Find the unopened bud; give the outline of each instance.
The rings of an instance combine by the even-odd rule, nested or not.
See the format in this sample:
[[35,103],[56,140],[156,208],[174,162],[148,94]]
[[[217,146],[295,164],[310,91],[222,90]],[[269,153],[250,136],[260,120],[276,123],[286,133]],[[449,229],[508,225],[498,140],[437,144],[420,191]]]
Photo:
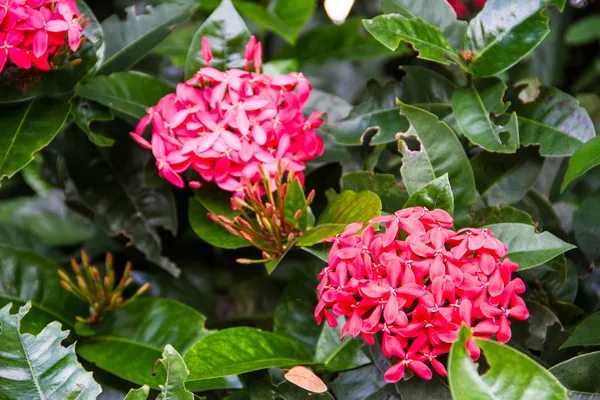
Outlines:
[[146,282],[136,291],[135,296],[139,296],[147,292],[150,287],[150,283],[148,282]]
[[79,265],[77,261],[73,258],[71,258],[71,264],[72,268],[75,273],[75,274],[79,275],[81,272],[80,266]]
[[216,216],[210,212],[208,212],[207,215],[207,217],[213,221],[213,222],[218,223],[220,222],[218,218],[216,217],[218,216]]
[[315,191],[313,188],[307,197],[306,204],[306,205],[310,205],[313,201],[315,196]]
[[63,280],[61,280],[60,283],[63,288],[68,291],[71,292],[73,291],[73,289],[70,284]]
[[299,209],[295,212],[294,217],[294,221],[298,221],[301,217],[303,213],[303,210],[301,209]]
[[89,266],[89,257],[86,251],[85,250],[81,250],[81,254],[82,264],[85,266]]
[[230,220],[230,219],[225,216],[220,215],[219,217],[218,215],[218,219],[224,223],[230,225],[234,223]]

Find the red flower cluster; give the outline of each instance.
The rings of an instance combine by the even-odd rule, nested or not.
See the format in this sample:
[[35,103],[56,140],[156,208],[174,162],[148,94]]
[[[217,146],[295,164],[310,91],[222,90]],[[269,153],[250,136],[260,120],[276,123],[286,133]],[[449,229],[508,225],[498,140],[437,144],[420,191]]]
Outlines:
[[[342,234],[330,239],[333,245],[328,258],[328,265],[319,275],[321,282],[318,287],[319,302],[314,313],[319,325],[325,317],[330,326],[337,326],[336,314],[348,317],[341,335],[362,336],[370,345],[374,344],[373,334],[383,332],[382,351],[385,356],[400,359],[385,374],[385,381],[395,382],[403,378],[406,366],[425,379],[432,379],[432,373],[426,362],[440,375],[446,376],[445,366],[435,358],[450,351],[451,346],[458,338],[458,332],[463,322],[470,328],[474,336],[488,339],[495,334],[498,341],[504,343],[510,339],[511,333],[509,317],[521,320],[528,318],[529,314],[524,302],[518,295],[525,291],[525,285],[519,278],[511,280],[511,275],[519,266],[507,259],[500,261],[507,253],[507,247],[488,230],[467,228],[453,232],[453,218],[443,210],[433,210],[417,207],[397,211],[394,215],[375,218],[371,223],[386,222],[386,232],[375,234],[372,224],[359,234],[361,223],[350,224]],[[481,352],[473,340],[469,340],[466,347],[475,361]]]
[[32,65],[41,70],[50,70],[49,59],[65,45],[67,38],[70,49],[74,52],[79,48],[83,29],[80,22],[83,17],[79,15],[75,0],[0,0],[0,73],[3,70],[8,60],[21,69],[31,69]]
[[[148,113],[140,122],[131,136],[141,145],[152,150],[160,174],[177,187],[184,187],[184,182],[180,174],[191,168],[197,172],[204,182],[214,181],[223,190],[235,192],[234,196],[242,198],[243,177],[253,182],[260,182],[259,165],[264,163],[272,177],[276,174],[279,161],[303,180],[304,162],[322,154],[324,147],[322,139],[313,131],[322,124],[319,112],[312,113],[307,120],[303,115],[302,110],[312,90],[310,82],[300,73],[271,77],[261,73],[262,59],[262,45],[252,36],[247,46],[245,54],[246,63],[245,70],[233,69],[223,72],[210,67],[212,56],[209,41],[204,37],[202,48],[202,56],[207,66],[201,69],[187,82],[179,84],[175,93],[167,95],[155,106],[148,109]],[[152,127],[151,144],[141,136],[151,123]],[[191,188],[201,187],[201,181],[190,181]],[[255,73],[248,71],[253,61]]]
[[[465,18],[469,16],[469,9],[465,3],[465,0],[446,0],[452,6],[456,13],[459,18]],[[473,0],[473,3],[476,8],[479,9],[483,8],[487,0]]]

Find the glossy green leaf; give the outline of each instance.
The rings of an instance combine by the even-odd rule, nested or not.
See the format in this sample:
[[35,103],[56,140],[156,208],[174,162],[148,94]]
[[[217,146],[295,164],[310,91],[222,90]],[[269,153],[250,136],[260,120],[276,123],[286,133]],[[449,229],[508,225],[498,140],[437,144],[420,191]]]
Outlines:
[[473,226],[477,227],[491,224],[504,223],[520,223],[535,226],[535,223],[530,215],[523,211],[511,206],[505,206],[501,207],[495,206],[491,206],[480,209],[476,212],[473,218]]
[[332,237],[342,232],[348,224],[338,224],[324,224],[316,226],[310,229],[303,233],[303,234],[296,244],[298,246],[312,246],[316,244],[320,243],[325,239]]
[[7,399],[56,400],[62,399],[73,400],[81,398],[95,399],[102,391],[100,386],[94,380],[91,373],[84,370],[77,360],[75,352],[75,346],[63,347],[60,343],[68,337],[69,331],[62,331],[60,322],[53,322],[48,325],[36,336],[21,332],[21,321],[27,314],[31,308],[30,302],[19,309],[18,313],[14,314],[10,313],[12,302],[0,309],[0,344],[2,351],[0,358],[0,397]]
[[543,161],[536,153],[535,149],[525,149],[510,155],[484,152],[480,153],[471,160],[471,164],[477,189],[488,205],[497,206],[502,206],[516,203],[524,197],[532,187],[540,173]]
[[570,156],[581,146],[595,137],[594,124],[586,110],[579,105],[579,100],[555,88],[541,86],[539,94],[533,102],[524,103],[518,99],[513,102],[511,109],[518,113],[520,139],[523,145],[532,145],[539,144],[541,154],[547,157]]
[[[352,400],[381,399],[381,397],[371,397],[379,392],[386,384],[381,373],[375,365],[368,365],[354,370],[342,372],[335,377],[330,385],[330,389],[337,399]],[[387,400],[395,399],[392,397],[382,397]]]
[[266,7],[256,3],[247,1],[242,1],[236,2],[236,6],[240,11],[245,16],[251,19],[259,25],[284,37],[289,43],[293,44],[303,27],[310,18],[316,7],[316,0],[308,0],[297,2],[293,2],[282,0],[270,0]]
[[223,0],[219,6],[200,27],[196,33],[188,51],[185,67],[185,77],[189,78],[195,74],[199,68],[206,66],[202,58],[201,47],[203,37],[206,37],[210,42],[213,57],[211,63],[211,67],[224,71],[233,68],[243,68],[245,64],[244,54],[247,43],[251,35],[242,18],[241,18],[230,0]]
[[110,109],[97,103],[88,101],[78,98],[76,98],[71,109],[71,116],[73,120],[85,134],[87,134],[91,141],[98,146],[106,147],[114,144],[114,140],[106,137],[93,131],[90,125],[94,122],[103,121],[110,121],[114,119],[114,117]]
[[447,173],[432,181],[413,193],[402,208],[416,207],[417,206],[425,207],[429,209],[442,209],[446,211],[452,216],[454,213],[454,199]]
[[600,136],[597,136],[579,148],[573,155],[569,161],[569,165],[564,178],[561,188],[561,192],[565,190],[567,186],[577,178],[580,177],[593,168],[600,165]]
[[422,19],[439,28],[453,47],[460,47],[467,26],[467,22],[457,20],[456,13],[450,4],[445,0],[429,0],[427,3],[419,0],[383,0],[383,11],[386,13],[397,13],[409,18],[417,17]]
[[243,239],[232,234],[222,227],[211,220],[207,215],[208,211],[197,197],[189,198],[188,216],[191,226],[194,231],[201,239],[214,246],[227,249],[235,249],[249,246],[248,242]]
[[170,34],[172,25],[185,21],[189,17],[192,4],[183,5],[173,4],[162,4],[154,8],[147,7],[144,13],[138,14],[135,7],[129,7],[125,10],[126,14],[125,20],[121,20],[118,15],[112,15],[101,23],[105,33],[106,45],[106,51],[105,60],[101,67],[101,72],[108,74],[112,72],[127,70],[149,53]]
[[570,45],[583,45],[595,41],[600,40],[600,16],[596,15],[590,15],[576,21],[576,22],[569,26],[565,36],[565,41]]
[[[183,353],[190,348],[197,340],[209,334],[204,327],[205,317],[192,308],[172,300],[148,297],[139,299],[126,307],[105,316],[101,323],[93,327],[95,335],[81,340],[78,344],[78,354],[87,361],[121,378],[139,384],[144,384],[156,389],[166,381],[166,373],[158,368],[156,377],[151,375],[151,368],[154,362],[161,357],[161,351],[168,343]],[[228,377],[223,379],[208,380],[197,382],[195,386],[185,385],[190,390],[209,390],[219,388],[237,388],[240,384],[236,377]]]
[[474,339],[481,349],[490,369],[483,375],[479,375],[477,364],[473,363],[465,347],[466,340],[471,336],[469,330],[464,326],[459,333],[459,340],[453,344],[449,357],[448,368],[450,388],[454,399],[469,400],[492,400],[504,398],[517,399],[527,399],[534,398],[545,399],[568,400],[567,391],[556,378],[540,365],[523,354],[510,347],[490,340]]
[[374,37],[364,31],[360,17],[348,18],[342,25],[330,24],[319,25],[303,33],[298,37],[295,46],[288,45],[276,54],[277,59],[297,59],[300,64],[322,64],[332,60],[347,61],[371,60],[377,58],[405,52],[409,50],[401,48],[394,52],[379,43]]
[[592,314],[585,319],[578,325],[577,325],[561,348],[576,346],[595,346],[600,345],[600,313],[598,312]]
[[[0,103],[18,102],[44,96],[52,96],[69,95],[75,86],[93,76],[103,61],[105,52],[104,37],[101,25],[88,5],[83,0],[75,0],[77,6],[81,15],[90,20],[85,27],[83,33],[86,37],[75,54],[67,59],[67,62],[78,59],[82,60],[75,65],[53,69],[37,74],[30,74],[31,80],[23,87],[23,81],[18,83],[6,70],[0,77]],[[55,103],[64,104],[64,99],[59,99]],[[22,80],[25,76],[18,74],[18,79]]]
[[138,389],[131,389],[128,393],[124,399],[125,400],[147,400],[148,397],[150,392],[150,388],[146,385],[145,385]]
[[174,91],[173,87],[149,75],[138,72],[132,71],[130,72],[120,72],[114,73],[109,76],[97,76],[86,84],[79,86],[76,91],[77,95],[89,100],[95,101],[109,108],[119,115],[127,117],[136,121],[146,115],[146,109],[157,104],[162,97]]
[[402,208],[409,196],[405,189],[397,183],[394,175],[388,174],[378,174],[362,171],[348,173],[342,177],[342,189],[358,192],[366,190],[376,193],[382,201],[382,210],[388,213],[393,213]]
[[470,87],[458,89],[454,92],[452,102],[455,118],[463,134],[473,143],[489,151],[504,153],[514,153],[519,146],[519,129],[515,112],[503,125],[497,125],[491,115],[500,115],[504,113],[509,104],[503,103],[503,97],[507,88],[506,84],[498,78],[487,81],[482,81]]
[[50,143],[60,131],[65,123],[71,106],[67,103],[40,99],[14,105],[4,105],[0,110],[0,125],[2,129],[0,133],[0,182],[5,177],[11,178],[24,167],[33,160],[35,154]]
[[510,252],[506,256],[519,265],[520,270],[531,268],[542,264],[576,247],[565,242],[548,232],[536,233],[534,226],[518,223],[499,223],[485,226],[485,228],[494,232],[497,238],[505,244]]
[[590,262],[595,262],[600,260],[600,232],[598,228],[600,225],[600,198],[596,197],[587,197],[581,204],[575,212],[573,222],[573,227],[578,246]]
[[160,385],[160,393],[157,398],[157,400],[194,400],[194,395],[185,388],[185,380],[189,374],[189,372],[181,356],[169,343],[163,350],[161,362],[166,372],[167,380],[163,385]]
[[197,30],[195,26],[178,25],[169,35],[169,36],[155,47],[152,52],[163,56],[169,58],[173,65],[184,67],[188,50]]
[[543,12],[549,5],[553,5],[562,10],[565,4],[565,0],[533,0],[525,2],[518,0],[488,0],[483,10],[469,22],[462,49],[474,52],[473,58],[470,63],[474,74],[481,76],[491,76],[499,73],[511,67],[537,47],[550,32],[548,25],[549,18]]
[[161,227],[169,230],[174,234],[177,230],[177,216],[174,197],[168,182],[162,182],[158,188],[147,188],[144,183],[144,167],[152,156],[150,152],[142,148],[129,139],[116,141],[115,145],[106,149],[97,147],[78,131],[67,131],[64,137],[64,157],[67,171],[75,189],[86,206],[94,212],[95,222],[110,237],[125,235],[131,244],[143,253],[151,261],[177,276],[179,271],[173,262],[161,255],[161,244],[157,229]]
[[[407,117],[410,123],[410,128],[398,137],[402,140],[398,143],[403,154],[401,172],[404,183],[410,195],[431,181],[442,176],[447,173],[454,196],[454,205],[456,218],[459,222],[467,218],[466,213],[467,207],[475,202],[476,193],[473,173],[467,157],[458,139],[450,127],[445,122],[440,122],[434,114],[413,106],[402,104],[402,114]],[[419,150],[410,150],[404,141],[410,138],[418,140]]]
[[362,342],[347,336],[340,340],[342,327],[346,321],[342,316],[338,320],[338,326],[334,328],[329,327],[326,322],[323,322],[323,327],[316,346],[316,350],[314,359],[315,363],[322,364],[325,370],[331,372],[343,371],[356,368],[370,363],[369,359],[361,350]]
[[88,314],[88,306],[61,287],[60,280],[57,274],[58,265],[30,251],[17,249],[5,246],[0,246],[0,307],[12,302],[18,305],[22,305],[29,301],[34,306],[23,321],[23,329],[28,332],[37,334],[49,323],[56,320],[69,327],[74,326],[76,316]]
[[579,392],[596,393],[600,393],[600,383],[597,378],[600,367],[600,351],[580,355],[560,363],[548,369],[567,389]]
[[235,327],[222,330],[207,336],[198,341],[185,353],[184,360],[190,371],[186,384],[199,380],[203,380],[249,372],[272,367],[287,367],[312,363],[312,356],[298,343],[286,337],[252,328],[242,327]]
[[[287,198],[284,210],[285,219],[288,221],[294,221],[294,218],[297,211],[303,209],[306,203],[306,197],[302,185],[296,177],[288,186],[287,193]],[[302,214],[297,225],[302,231],[306,230],[309,222],[309,212],[307,211]]]
[[28,229],[13,225],[9,223],[2,223],[0,226],[0,245],[22,250],[27,250],[51,260],[58,261],[65,261],[66,257],[58,250],[51,247],[43,243],[37,235]]
[[372,34],[376,39],[391,50],[395,50],[403,41],[411,44],[418,53],[418,57],[427,60],[443,64],[450,64],[452,60],[466,67],[457,50],[451,46],[439,28],[417,17],[408,18],[399,14],[388,14],[378,16],[370,20],[364,20],[363,22],[368,32]]
[[342,224],[347,225],[354,222],[361,222],[365,224],[371,219],[380,215],[381,209],[381,201],[375,193],[367,191],[363,191],[357,193],[349,190],[345,190],[339,194],[329,203],[327,207],[319,216],[317,220],[317,225],[332,224]]

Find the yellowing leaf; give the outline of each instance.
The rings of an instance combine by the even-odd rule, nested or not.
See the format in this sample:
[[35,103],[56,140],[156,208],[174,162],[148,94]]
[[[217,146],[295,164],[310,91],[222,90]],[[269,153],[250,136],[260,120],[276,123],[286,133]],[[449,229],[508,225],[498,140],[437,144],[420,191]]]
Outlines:
[[301,366],[297,366],[292,368],[285,374],[285,378],[290,382],[308,391],[315,393],[322,393],[327,392],[328,389],[324,382],[310,370],[308,368]]

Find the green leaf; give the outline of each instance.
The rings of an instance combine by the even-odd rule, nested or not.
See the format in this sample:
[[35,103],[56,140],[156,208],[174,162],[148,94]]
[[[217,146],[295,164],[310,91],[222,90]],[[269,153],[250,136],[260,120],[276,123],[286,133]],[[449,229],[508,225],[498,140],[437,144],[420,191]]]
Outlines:
[[161,255],[161,242],[156,228],[162,227],[169,230],[174,234],[177,230],[177,215],[173,193],[168,183],[164,182],[157,188],[147,188],[144,183],[144,168],[152,156],[147,150],[143,149],[131,140],[119,140],[111,147],[98,148],[78,131],[67,131],[64,137],[64,146],[63,155],[67,171],[77,193],[88,208],[94,212],[95,223],[109,236],[125,235],[130,243],[143,253],[150,260],[176,276],[180,272],[173,262]]
[[590,353],[577,356],[553,366],[549,370],[567,389],[580,392],[595,393],[600,393],[600,385],[597,378],[597,374],[600,364],[600,351]]
[[186,389],[184,381],[189,374],[189,372],[181,356],[169,343],[163,350],[161,362],[165,369],[167,377],[167,379],[164,385],[160,385],[160,393],[157,398],[157,400],[194,400],[194,395]]
[[[447,173],[454,196],[454,204],[456,219],[459,225],[468,217],[466,213],[467,208],[475,202],[476,195],[475,184],[472,170],[467,157],[458,139],[450,127],[445,122],[440,122],[435,115],[419,108],[405,104],[401,104],[402,114],[407,117],[410,123],[410,128],[399,136],[399,146],[403,155],[401,172],[405,186],[411,195],[431,181],[442,176]],[[405,140],[411,138],[417,139],[420,148],[416,150],[409,150]]]
[[558,256],[576,247],[565,242],[548,232],[536,233],[534,227],[529,225],[518,223],[499,223],[485,226],[485,228],[494,232],[497,238],[505,244],[510,252],[506,256],[519,265],[519,271],[537,266],[549,261]]
[[75,352],[75,346],[63,347],[60,343],[68,337],[69,331],[62,331],[60,323],[54,321],[48,325],[36,336],[21,332],[21,321],[31,309],[30,302],[20,308],[17,314],[10,314],[12,302],[0,309],[0,344],[2,351],[0,370],[0,397],[7,399],[63,399],[96,398],[102,391],[100,386],[94,380],[91,373],[84,370],[77,360]]
[[0,201],[0,223],[5,223],[25,229],[35,234],[43,244],[53,246],[72,246],[93,238],[97,230],[92,221],[69,209],[65,203],[65,196],[63,192],[55,189],[48,195],[41,197],[15,198],[8,200]]
[[[306,203],[306,197],[300,182],[296,177],[289,186],[288,184],[287,198],[284,210],[285,219],[288,221],[294,221],[294,219],[296,212],[304,207]],[[309,213],[307,209],[299,219],[298,226],[302,231],[306,230],[309,222]]]
[[136,122],[141,118],[146,115],[146,109],[157,104],[160,99],[166,95],[174,91],[173,87],[149,75],[139,72],[132,71],[128,72],[120,72],[114,73],[109,76],[97,76],[86,84],[79,86],[76,90],[77,95],[89,100],[95,101],[109,108],[118,114]]
[[600,165],[600,136],[597,136],[579,148],[573,155],[569,161],[569,165],[564,178],[561,188],[561,192],[563,192],[569,184],[577,178],[583,175],[591,169],[599,165]]
[[203,205],[201,201],[196,196],[189,199],[188,216],[191,226],[194,231],[201,239],[214,246],[227,249],[234,249],[248,247],[249,243],[243,239],[232,234],[222,227],[209,219],[207,215],[208,211]]
[[425,207],[432,210],[435,209],[442,209],[448,212],[451,216],[454,214],[454,199],[447,173],[432,181],[412,194],[405,204],[403,208],[419,206]]
[[419,58],[447,65],[454,61],[460,65],[467,69],[457,50],[451,46],[439,28],[417,17],[408,18],[399,14],[388,14],[378,16],[370,20],[364,20],[363,22],[368,32],[384,45],[394,51],[403,41],[411,44],[418,53]]
[[244,54],[247,43],[251,35],[242,18],[241,18],[230,0],[223,0],[217,9],[205,20],[196,33],[188,51],[185,67],[185,76],[187,80],[194,75],[200,68],[206,66],[202,58],[201,47],[203,37],[207,37],[210,42],[213,57],[211,63],[211,67],[224,71],[234,68],[243,68],[245,64]]
[[427,3],[419,0],[383,0],[383,11],[388,14],[391,13],[397,13],[402,15],[407,18],[418,17],[439,28],[453,47],[459,47],[462,43],[463,37],[467,27],[467,22],[457,20],[456,13],[450,4],[445,0],[429,0]]
[[388,213],[392,213],[403,208],[404,203],[408,200],[408,194],[405,189],[400,186],[396,181],[395,176],[390,174],[378,174],[362,171],[348,173],[342,177],[342,189],[358,192],[366,190],[376,193],[380,197],[382,204],[382,210]]
[[386,383],[383,379],[382,374],[375,365],[370,365],[341,373],[331,382],[330,387],[337,399],[352,400],[374,400],[378,399],[395,400],[395,397],[370,397],[377,395],[382,388],[386,387]]
[[316,350],[314,362],[323,365],[325,370],[329,372],[334,372],[343,371],[356,368],[370,363],[369,359],[361,350],[362,344],[357,340],[347,336],[340,340],[342,327],[345,322],[345,318],[341,317],[338,320],[338,326],[334,328],[329,327],[326,322],[323,322],[323,327],[316,346]]
[[504,125],[497,125],[492,119],[491,114],[499,116],[505,112],[509,104],[503,103],[503,98],[507,88],[506,84],[498,78],[492,80],[479,82],[474,86],[458,89],[454,92],[452,100],[453,109],[458,125],[465,136],[473,143],[489,151],[504,153],[514,153],[519,146],[519,129],[517,121],[517,116],[514,112]]
[[543,159],[538,156],[536,149],[523,149],[514,154],[507,155],[494,153],[481,152],[471,160],[471,164],[477,189],[487,204],[494,206],[502,206],[516,203],[524,197],[533,186],[541,170]]
[[180,25],[175,28],[165,40],[164,40],[153,49],[153,53],[169,58],[172,64],[183,68],[185,65],[187,53],[191,43],[197,30],[197,26],[184,26]]
[[70,105],[65,102],[59,102],[46,99],[40,99],[14,105],[5,105],[0,110],[0,125],[2,129],[0,133],[0,168],[0,182],[5,177],[11,178],[24,167],[33,160],[35,154],[50,143],[63,127],[70,111]]
[[30,230],[7,223],[0,224],[0,244],[12,248],[30,251],[34,253],[54,261],[66,261],[64,255],[59,251],[43,243],[37,235]]
[[470,63],[474,74],[481,76],[492,76],[504,71],[515,64],[537,47],[550,32],[548,25],[549,17],[544,14],[544,10],[552,4],[562,11],[566,0],[533,0],[525,2],[518,0],[488,0],[483,10],[469,22],[462,49],[474,52],[473,58]]
[[556,378],[540,365],[523,354],[510,347],[493,341],[480,339],[473,339],[482,350],[490,369],[483,375],[479,375],[477,364],[473,363],[465,347],[466,342],[470,335],[469,330],[464,326],[459,333],[459,340],[454,343],[451,350],[448,363],[449,382],[453,398],[464,400],[492,400],[505,398],[516,399],[527,399],[531,398],[564,400],[568,400],[567,391]]
[[590,262],[595,262],[600,261],[600,231],[598,228],[600,225],[600,198],[596,197],[587,197],[581,204],[575,212],[573,222],[573,227],[578,246]]
[[525,103],[517,99],[512,104],[511,111],[515,111],[518,115],[521,144],[526,145],[540,144],[540,154],[547,157],[570,156],[585,143],[596,137],[594,124],[586,110],[580,106],[577,99],[557,89],[545,86],[539,86],[540,93],[534,101]]
[[600,312],[597,312],[589,316],[578,325],[577,325],[561,348],[576,346],[593,346],[600,345]]
[[112,15],[101,23],[105,33],[106,45],[106,58],[100,69],[103,73],[108,74],[112,72],[126,70],[130,68],[145,56],[170,34],[172,25],[185,21],[189,17],[192,4],[183,5],[171,4],[162,4],[154,8],[146,7],[147,13],[137,14],[135,6],[126,8],[126,19],[121,21],[118,15]]
[[110,109],[97,103],[84,100],[76,97],[73,101],[74,105],[71,109],[71,116],[73,120],[85,134],[87,134],[91,141],[98,146],[107,147],[114,144],[114,140],[92,131],[91,123],[98,121],[110,121],[114,119],[114,117]]
[[[74,87],[88,79],[95,74],[104,58],[105,48],[102,28],[91,9],[81,0],[75,0],[80,12],[89,21],[82,32],[86,39],[80,46],[77,52],[68,58],[67,62],[79,59],[81,60],[78,64],[67,67],[62,67],[42,72],[39,76],[39,80],[27,82],[27,87],[23,88],[7,71],[0,77],[0,103],[21,102],[25,100],[30,100],[36,97],[68,95],[69,96]],[[55,104],[64,104],[64,99],[58,99]]]
[[242,14],[251,19],[259,25],[284,37],[289,43],[294,44],[297,37],[303,27],[310,18],[316,7],[316,0],[308,0],[297,2],[293,2],[282,0],[270,0],[266,7],[256,3],[245,1],[236,2],[236,6]]
[[242,327],[235,327],[222,330],[207,336],[195,343],[185,354],[184,359],[190,371],[187,382],[188,386],[195,381],[215,378],[249,372],[272,367],[287,367],[312,363],[312,356],[298,343],[286,337],[252,328]]
[[264,74],[271,76],[277,76],[287,74],[298,71],[298,63],[296,59],[291,58],[289,59],[282,59],[270,61],[263,64],[262,70]]
[[346,190],[339,194],[331,201],[323,212],[319,216],[317,220],[317,225],[330,224],[340,224],[347,225],[351,223],[360,222],[367,224],[369,220],[380,215],[381,209],[381,201],[375,193],[367,191],[357,192]]
[[504,206],[501,208],[497,206],[490,206],[478,210],[473,218],[474,227],[478,227],[491,224],[504,223],[520,223],[534,226],[536,225],[531,216],[525,212],[511,206]]
[[348,61],[372,60],[378,58],[406,52],[408,48],[394,52],[383,46],[372,36],[364,31],[360,17],[354,17],[347,19],[342,25],[330,24],[319,25],[301,34],[297,39],[295,46],[288,45],[276,54],[277,59],[297,59],[300,64],[323,64],[331,60]]
[[583,45],[595,41],[600,40],[600,16],[596,15],[590,15],[576,21],[576,22],[568,27],[565,37],[565,41],[570,45],[578,46],[579,45]]
[[124,400],[147,400],[148,397],[150,392],[150,388],[146,385],[145,385],[138,389],[131,389],[128,393]]
[[23,328],[28,332],[37,334],[49,323],[56,320],[69,327],[73,327],[75,323],[75,316],[88,314],[88,306],[62,288],[57,272],[58,265],[32,252],[0,245],[0,307],[12,302],[22,305],[29,301],[33,306],[32,310],[23,321]]
[[[151,375],[151,367],[156,359],[161,358],[161,351],[168,343],[183,353],[190,348],[197,340],[209,334],[204,327],[205,317],[194,309],[172,300],[146,297],[138,299],[131,304],[113,313],[108,313],[99,324],[93,327],[95,335],[81,340],[78,344],[78,354],[86,360],[119,377],[138,384],[144,384],[156,389],[166,381],[166,373],[158,368],[156,377]],[[241,385],[235,376],[222,379],[209,380],[198,382],[196,386],[187,385],[188,390],[208,390],[220,388],[237,388]]]

